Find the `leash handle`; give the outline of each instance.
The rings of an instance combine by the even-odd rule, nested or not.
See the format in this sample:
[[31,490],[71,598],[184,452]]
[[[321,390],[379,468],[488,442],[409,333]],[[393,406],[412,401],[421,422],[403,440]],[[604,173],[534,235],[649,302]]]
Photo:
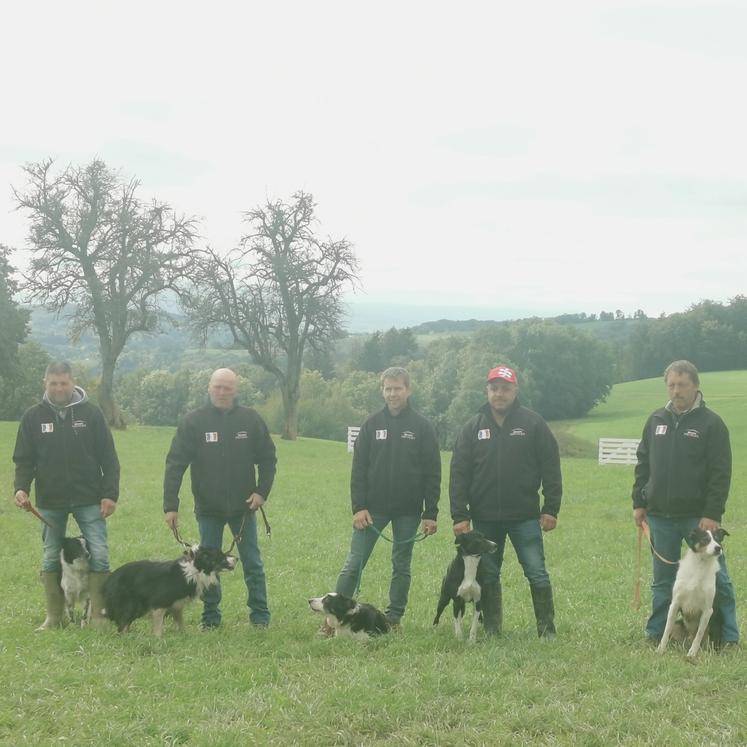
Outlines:
[[54,531],[55,527],[42,516],[33,506],[30,502],[24,508],[24,510],[31,513],[35,516],[41,521],[49,528]]
[[417,542],[427,539],[428,535],[418,530],[412,537],[404,540],[395,540],[387,536],[373,525],[369,525],[366,529],[372,529],[378,536],[392,544],[405,544]]
[[645,521],[643,521],[641,527],[643,533],[647,538],[650,546],[653,553],[658,559],[666,564],[671,565],[678,565],[680,560],[674,561],[668,560],[659,554],[656,550],[651,539],[649,524]]

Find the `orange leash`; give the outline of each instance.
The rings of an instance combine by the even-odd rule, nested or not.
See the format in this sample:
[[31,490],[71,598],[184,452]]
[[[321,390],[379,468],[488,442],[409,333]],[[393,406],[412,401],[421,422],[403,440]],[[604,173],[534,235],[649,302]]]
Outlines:
[[631,605],[634,610],[640,609],[641,603],[640,593],[641,581],[642,551],[642,539],[645,534],[652,552],[658,559],[667,564],[672,565],[678,565],[679,561],[672,561],[665,558],[657,552],[652,542],[648,523],[644,521],[638,528],[637,556],[636,563],[636,568],[633,598]]

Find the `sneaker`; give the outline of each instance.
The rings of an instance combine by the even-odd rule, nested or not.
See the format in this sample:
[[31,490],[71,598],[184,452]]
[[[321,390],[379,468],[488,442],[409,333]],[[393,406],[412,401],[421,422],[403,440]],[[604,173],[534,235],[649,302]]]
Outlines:
[[331,638],[335,636],[335,628],[328,624],[325,618],[324,622],[321,626],[318,631],[318,636],[325,639]]

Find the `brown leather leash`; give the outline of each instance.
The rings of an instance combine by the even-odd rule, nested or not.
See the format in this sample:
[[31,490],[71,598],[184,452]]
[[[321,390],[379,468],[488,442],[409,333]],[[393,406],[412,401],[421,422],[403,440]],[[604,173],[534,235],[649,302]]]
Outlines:
[[29,503],[23,506],[24,510],[33,514],[48,527],[54,531],[57,529],[49,522],[35,509],[31,503]]
[[[229,555],[234,548],[242,539],[247,516],[248,516],[250,512],[245,512],[243,516],[239,531],[233,538],[233,541],[227,552]],[[271,535],[271,528],[266,516],[263,506],[259,506],[259,510],[262,516],[265,527],[266,534],[269,538]]]
[[637,558],[636,567],[636,580],[634,586],[633,599],[631,605],[634,610],[638,610],[641,605],[640,591],[641,581],[641,566],[642,544],[642,539],[644,535],[647,537],[651,550],[656,557],[663,562],[670,565],[678,565],[680,561],[670,561],[659,554],[656,550],[652,542],[650,534],[650,529],[647,522],[643,521],[638,528]]

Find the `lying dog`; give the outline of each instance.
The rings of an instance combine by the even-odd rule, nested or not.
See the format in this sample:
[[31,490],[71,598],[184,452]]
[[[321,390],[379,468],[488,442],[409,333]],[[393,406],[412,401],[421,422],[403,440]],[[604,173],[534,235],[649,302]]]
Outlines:
[[[694,528],[686,539],[688,550],[680,562],[672,592],[672,601],[669,608],[664,632],[657,650],[660,654],[664,652],[670,639],[679,627],[685,629],[682,638],[692,638],[692,643],[687,653],[687,658],[692,660],[697,654],[710,621],[712,621],[711,638],[715,646],[720,642],[721,622],[718,615],[713,615],[716,590],[716,575],[719,569],[719,558],[722,552],[721,542],[728,533],[724,528],[713,531]],[[682,620],[677,620],[677,612],[681,612]]]
[[116,624],[119,632],[128,631],[132,622],[151,611],[153,620],[153,633],[158,637],[162,636],[164,619],[167,614],[172,615],[179,630],[183,629],[182,611],[184,606],[196,597],[201,596],[208,587],[218,582],[218,574],[224,570],[233,570],[238,559],[217,549],[194,545],[182,557],[172,561],[152,561],[144,560],[127,563],[115,570],[107,580],[104,589],[105,607],[103,614]]
[[480,532],[474,530],[456,535],[455,542],[457,549],[456,557],[451,562],[443,579],[437,610],[433,623],[434,626],[438,625],[442,612],[451,601],[453,605],[454,624],[456,639],[463,640],[462,625],[467,602],[473,602],[475,606],[469,637],[470,642],[476,641],[477,626],[482,618],[482,607],[481,600],[484,577],[481,556],[496,551],[497,545],[483,536]]
[[326,619],[329,626],[334,629],[334,636],[348,636],[358,640],[367,640],[371,637],[389,632],[391,627],[383,613],[370,604],[360,603],[336,592],[332,592],[320,597],[308,599],[309,606],[313,611],[326,615]]
[[88,551],[86,540],[81,536],[79,537],[64,537],[62,541],[60,556],[62,570],[61,577],[61,587],[64,593],[65,605],[69,619],[72,624],[76,624],[76,606],[80,605],[81,615],[79,622],[82,627],[90,621],[89,568],[90,555]]

